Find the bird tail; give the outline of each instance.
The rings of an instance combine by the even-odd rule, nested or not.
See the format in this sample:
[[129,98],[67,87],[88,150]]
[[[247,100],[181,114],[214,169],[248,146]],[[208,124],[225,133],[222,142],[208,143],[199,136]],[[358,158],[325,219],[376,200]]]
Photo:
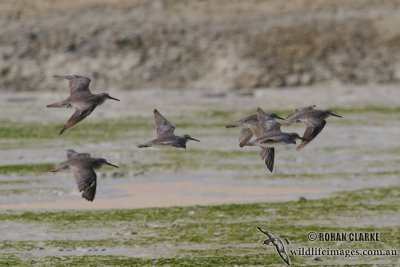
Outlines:
[[47,172],[56,172],[61,170],[64,169],[68,168],[68,167],[65,163],[61,163],[57,165],[55,165],[55,166],[48,169],[47,168]]
[[59,102],[47,105],[46,107],[49,108],[58,108],[69,107],[71,106],[68,102],[62,101],[60,102]]
[[240,126],[240,124],[235,122],[227,124],[224,126],[227,128],[231,128]]
[[140,144],[136,146],[139,148],[150,147],[150,145],[146,144]]

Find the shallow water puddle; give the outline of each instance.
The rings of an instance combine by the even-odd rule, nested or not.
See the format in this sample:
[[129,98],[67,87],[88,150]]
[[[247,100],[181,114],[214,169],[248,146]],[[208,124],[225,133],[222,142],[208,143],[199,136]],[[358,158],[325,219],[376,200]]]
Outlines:
[[103,198],[100,196],[91,203],[78,198],[71,200],[58,200],[46,202],[39,202],[0,204],[0,209],[126,209],[135,208],[160,207],[202,205],[227,204],[230,203],[244,203],[264,201],[284,201],[297,199],[301,197],[321,197],[332,191],[332,188],[325,186],[305,184],[270,185],[260,182],[248,183],[231,183],[231,181],[226,181],[226,183],[208,183],[192,181],[169,181],[167,182],[141,182],[115,185],[114,188],[120,190],[121,194],[117,197],[111,198]]

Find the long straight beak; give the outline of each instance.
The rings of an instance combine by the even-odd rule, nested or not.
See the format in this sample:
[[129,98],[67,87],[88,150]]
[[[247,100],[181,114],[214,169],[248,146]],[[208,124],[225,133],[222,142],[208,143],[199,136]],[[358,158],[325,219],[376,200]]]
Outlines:
[[285,120],[285,119],[281,117],[276,115],[276,119],[277,118],[281,120]]
[[121,101],[119,99],[111,97],[112,96],[108,96],[108,98],[116,101]]
[[190,137],[189,138],[190,140],[194,140],[195,141],[200,142],[200,140]]
[[116,165],[114,165],[108,162],[103,163],[113,167],[118,168],[120,168]]
[[335,113],[330,112],[330,115],[341,118],[344,118],[340,115],[334,114]]

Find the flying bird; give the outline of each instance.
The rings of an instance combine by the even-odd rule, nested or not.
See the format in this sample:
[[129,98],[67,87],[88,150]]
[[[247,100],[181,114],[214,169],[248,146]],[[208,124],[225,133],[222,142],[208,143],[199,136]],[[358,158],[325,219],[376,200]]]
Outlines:
[[282,125],[289,125],[295,123],[304,123],[307,127],[303,135],[303,139],[301,143],[297,146],[297,150],[301,149],[311,142],[323,129],[326,124],[326,117],[333,116],[342,118],[342,116],[333,113],[329,110],[319,110],[315,109],[316,105],[312,105],[296,109],[295,112],[287,117]]
[[262,243],[268,246],[270,244],[274,245],[279,255],[285,263],[291,266],[291,262],[289,257],[287,253],[286,252],[285,247],[282,241],[273,233],[269,231],[265,228],[261,227],[257,227],[259,231],[260,231],[264,234],[269,238]]
[[[239,147],[248,146],[256,146],[258,145],[253,141],[265,135],[269,132],[274,131],[280,131],[280,123],[276,119],[284,120],[276,114],[272,113],[266,114],[261,108],[257,108],[257,114],[249,116],[228,124],[224,127],[228,128],[241,126],[242,128],[239,139]],[[275,150],[274,147],[261,147],[260,154],[261,157],[264,161],[269,171],[272,172],[273,170]]]
[[67,149],[67,161],[61,163],[47,170],[49,172],[56,172],[62,170],[70,170],[72,173],[78,186],[79,191],[82,192],[82,197],[89,201],[93,201],[96,193],[97,177],[94,169],[100,168],[104,164],[109,165],[113,167],[118,168],[119,167],[110,163],[104,158],[93,158],[87,153],[79,153],[71,149]]
[[161,113],[155,109],[153,110],[155,122],[157,129],[157,138],[149,141],[145,143],[137,145],[140,148],[146,147],[163,146],[170,146],[178,148],[186,148],[186,143],[190,140],[200,142],[199,140],[192,137],[186,134],[182,136],[177,136],[174,134],[175,126],[164,117]]
[[78,123],[91,114],[94,109],[105,102],[105,100],[110,99],[120,101],[119,99],[111,97],[109,94],[105,93],[96,94],[92,94],[89,88],[89,86],[91,79],[87,77],[83,76],[75,75],[54,75],[54,77],[59,78],[64,78],[69,80],[70,96],[66,99],[60,102],[59,102],[45,106],[51,108],[69,108],[73,107],[75,111],[59,133],[61,135],[65,131],[76,125]]

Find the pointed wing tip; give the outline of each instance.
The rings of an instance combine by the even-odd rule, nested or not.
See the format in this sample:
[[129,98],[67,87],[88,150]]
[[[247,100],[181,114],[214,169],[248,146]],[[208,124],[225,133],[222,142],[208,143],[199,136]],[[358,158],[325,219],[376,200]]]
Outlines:
[[69,129],[70,127],[65,126],[60,130],[59,135],[62,135],[65,131]]
[[95,191],[93,190],[89,190],[91,191],[83,192],[82,194],[82,198],[86,199],[88,201],[93,202],[93,201],[95,197]]
[[82,199],[83,198],[90,202],[93,202],[94,198],[95,197],[91,198],[90,196],[82,195]]
[[257,226],[257,229],[263,233],[266,234],[268,230],[266,228],[259,226]]
[[303,148],[311,142],[311,140],[305,140],[307,141],[303,141],[296,147],[296,151],[297,151]]

